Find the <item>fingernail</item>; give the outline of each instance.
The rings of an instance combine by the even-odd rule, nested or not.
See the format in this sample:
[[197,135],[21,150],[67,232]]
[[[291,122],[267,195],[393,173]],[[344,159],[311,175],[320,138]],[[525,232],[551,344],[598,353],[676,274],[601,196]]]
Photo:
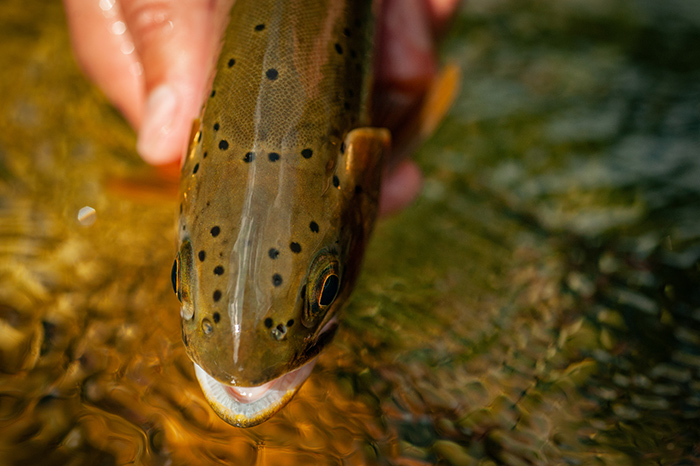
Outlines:
[[170,159],[171,155],[166,150],[173,145],[168,140],[175,119],[178,97],[174,88],[168,84],[162,84],[151,92],[146,101],[144,116],[137,140],[137,152],[148,162],[154,164],[164,163]]

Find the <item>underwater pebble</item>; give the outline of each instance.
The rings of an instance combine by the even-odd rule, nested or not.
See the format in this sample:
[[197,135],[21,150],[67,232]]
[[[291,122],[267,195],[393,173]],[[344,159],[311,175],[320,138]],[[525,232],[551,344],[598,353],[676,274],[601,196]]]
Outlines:
[[623,404],[614,404],[612,407],[614,413],[623,419],[632,420],[638,419],[640,416],[640,412],[630,406]]
[[687,344],[696,346],[696,347],[700,346],[700,336],[697,332],[687,328],[680,326],[674,330],[674,335],[681,341]]
[[626,388],[630,385],[630,378],[627,376],[619,373],[615,373],[612,378],[613,383],[618,386]]
[[399,449],[402,456],[406,456],[422,460],[427,459],[428,455],[427,449],[419,447],[410,443],[406,441],[399,441]]
[[649,373],[649,376],[653,378],[658,378],[663,377],[679,383],[687,383],[691,378],[691,372],[687,369],[668,364],[662,363],[653,367]]
[[632,394],[630,399],[631,399],[632,404],[640,408],[654,410],[664,410],[668,409],[670,405],[669,401],[665,399],[660,397]]
[[579,294],[583,297],[588,297],[592,296],[595,291],[595,286],[593,282],[587,277],[581,273],[575,272],[571,272],[567,278],[567,283],[570,288],[575,292]]
[[671,384],[663,384],[655,383],[651,389],[652,392],[658,395],[665,396],[675,396],[679,395],[681,391],[681,387],[679,385]]
[[629,305],[647,314],[653,315],[657,315],[659,311],[658,305],[655,301],[640,293],[624,289],[620,289],[613,293],[620,305]]
[[624,319],[620,312],[610,309],[604,309],[599,311],[596,317],[597,317],[598,322],[603,323],[609,326],[619,330],[627,330],[627,326],[625,324]]
[[672,356],[672,360],[677,363],[686,366],[690,366],[694,368],[700,368],[700,355],[696,354],[693,354],[685,352],[675,352]]
[[433,444],[432,449],[435,453],[448,461],[451,465],[458,466],[476,466],[479,462],[474,458],[470,457],[465,448],[454,442],[446,440],[438,440]]
[[603,347],[611,352],[617,344],[617,340],[613,334],[609,329],[603,328],[600,333],[600,342]]

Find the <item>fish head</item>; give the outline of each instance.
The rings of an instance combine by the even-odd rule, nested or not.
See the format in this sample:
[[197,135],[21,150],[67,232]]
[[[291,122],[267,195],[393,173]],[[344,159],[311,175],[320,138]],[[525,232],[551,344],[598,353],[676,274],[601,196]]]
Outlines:
[[338,326],[338,313],[353,287],[376,213],[379,189],[379,147],[385,149],[387,134],[381,141],[363,145],[363,132],[351,133],[343,145],[343,158],[307,173],[300,163],[279,161],[274,170],[247,173],[245,188],[237,192],[223,183],[211,182],[209,187],[194,182],[184,185],[179,251],[173,267],[173,286],[181,302],[182,336],[206,396],[218,414],[231,424],[245,426],[262,422],[286,404],[309,375],[318,354],[331,340]]

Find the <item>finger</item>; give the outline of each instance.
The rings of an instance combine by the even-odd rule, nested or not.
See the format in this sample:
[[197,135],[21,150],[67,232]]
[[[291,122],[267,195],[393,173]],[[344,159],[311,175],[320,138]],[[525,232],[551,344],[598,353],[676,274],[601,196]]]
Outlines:
[[381,21],[378,31],[377,75],[376,80],[383,82],[393,82],[400,84],[418,79],[423,80],[433,75],[435,66],[433,41],[430,26],[430,12],[424,0],[384,0],[382,4]]
[[63,0],[72,44],[78,63],[89,78],[99,86],[107,97],[132,125],[136,125],[140,122],[142,99],[141,66],[128,30],[126,30],[120,10],[113,0],[103,0],[98,2],[93,0]]
[[430,18],[430,12],[424,0],[384,0],[381,5],[380,22],[377,33],[377,51],[375,55],[374,125],[384,126],[394,131],[401,127],[405,119],[414,114],[422,96],[435,75],[436,67]]
[[145,96],[142,119],[138,128],[137,150],[148,163],[161,164],[179,160],[185,148],[192,120],[198,116],[215,49],[214,38],[218,35],[212,33],[214,26],[215,3],[208,0],[177,1],[173,0],[122,0],[121,5],[124,20],[134,40],[135,47],[143,64],[143,81]]
[[426,0],[429,9],[434,35],[436,37],[443,33],[447,25],[455,13],[459,4],[459,0]]
[[386,216],[396,212],[408,206],[419,194],[422,184],[422,177],[421,172],[416,163],[410,160],[404,160],[392,171],[385,176],[380,195],[379,216]]

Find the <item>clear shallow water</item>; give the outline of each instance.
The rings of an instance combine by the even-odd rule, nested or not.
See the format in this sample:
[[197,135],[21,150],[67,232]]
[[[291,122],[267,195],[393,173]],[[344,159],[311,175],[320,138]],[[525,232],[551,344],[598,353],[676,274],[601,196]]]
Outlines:
[[[0,6],[3,63],[0,114],[0,464],[456,464],[700,464],[700,219],[700,57],[697,50],[700,10],[683,2],[571,1],[468,2],[445,45],[445,56],[463,69],[462,94],[443,126],[416,156],[428,174],[423,195],[414,207],[378,226],[363,274],[335,341],[293,403],[260,427],[244,430],[228,427],[207,408],[182,347],[177,304],[170,289],[175,203],[169,182],[135,158],[133,133],[78,72],[71,59],[60,7],[6,2]],[[95,223],[87,227],[76,220],[82,206],[96,208]]]

